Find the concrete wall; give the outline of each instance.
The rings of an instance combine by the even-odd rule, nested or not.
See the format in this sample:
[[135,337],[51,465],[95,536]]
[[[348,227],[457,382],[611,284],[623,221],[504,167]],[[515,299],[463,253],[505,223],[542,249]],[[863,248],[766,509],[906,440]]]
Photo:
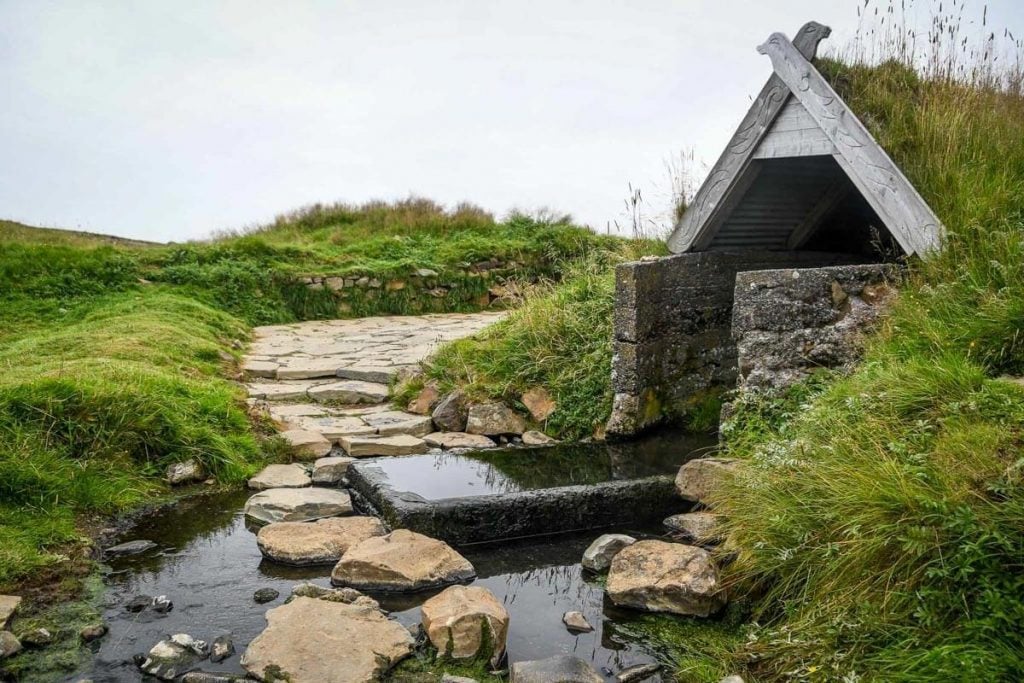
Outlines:
[[862,349],[861,338],[873,326],[896,290],[891,285],[900,275],[898,267],[888,264],[871,264],[797,270],[781,269],[737,273],[735,283],[732,331],[738,354],[739,388],[747,390],[778,390],[802,379],[815,369],[849,367],[859,359]]
[[814,252],[742,252],[716,251],[683,254],[620,265],[617,269],[612,382],[615,393],[613,411],[607,426],[609,434],[628,435],[637,433],[665,416],[680,413],[709,390],[720,387],[734,388],[737,377],[737,348],[732,336],[733,300],[737,273],[754,270],[827,266],[855,261],[862,257]]

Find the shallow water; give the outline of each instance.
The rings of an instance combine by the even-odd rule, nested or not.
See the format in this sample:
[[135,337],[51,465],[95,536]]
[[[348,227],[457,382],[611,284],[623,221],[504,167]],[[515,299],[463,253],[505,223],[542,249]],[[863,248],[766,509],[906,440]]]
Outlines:
[[393,490],[414,493],[427,500],[523,491],[640,478],[676,472],[681,464],[716,443],[715,437],[666,432],[635,441],[618,444],[568,444],[537,448],[507,448],[467,453],[442,452],[412,456],[365,459],[360,461],[360,466],[371,466],[381,470]]
[[[240,511],[249,493],[240,491],[195,498],[142,523],[122,540],[144,538],[157,542],[159,549],[149,554],[110,562],[103,612],[111,632],[99,642],[91,667],[65,680],[74,681],[89,677],[97,683],[141,680],[132,658],[171,633],[186,633],[207,641],[229,632],[235,641],[236,655],[219,664],[203,661],[202,670],[242,673],[238,660],[245,647],[265,626],[264,612],[283,603],[295,583],[308,580],[328,587],[331,567],[295,568],[264,561]],[[487,586],[505,605],[511,616],[508,646],[510,661],[547,657],[568,652],[615,672],[628,665],[653,661],[653,654],[641,643],[623,634],[620,626],[637,617],[636,613],[617,609],[606,600],[600,584],[582,571],[579,562],[585,547],[602,531],[459,548],[478,570],[475,585]],[[682,448],[677,436],[646,450],[607,448],[608,456],[597,468],[589,464],[579,470],[605,472],[610,479],[642,476],[678,465],[692,448]],[[412,626],[420,621],[419,607],[432,593],[398,596],[376,596],[400,623]],[[126,612],[124,604],[135,595],[167,595],[175,604],[168,614]],[[596,630],[591,634],[569,634],[561,621],[564,611],[581,610]],[[254,591],[268,586],[281,592],[280,598],[264,606],[253,601]],[[674,457],[656,453],[671,444]],[[625,528],[614,530],[646,536],[644,531]],[[494,460],[469,459],[493,467]],[[533,481],[547,480],[533,469]],[[395,464],[410,458],[393,458]],[[632,460],[628,466],[614,464]],[[436,491],[447,491],[438,483]]]

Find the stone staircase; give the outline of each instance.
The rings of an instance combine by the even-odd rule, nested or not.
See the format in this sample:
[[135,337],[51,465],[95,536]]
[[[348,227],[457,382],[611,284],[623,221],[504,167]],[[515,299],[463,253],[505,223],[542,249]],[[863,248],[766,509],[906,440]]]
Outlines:
[[306,457],[324,457],[337,445],[351,457],[402,455],[426,452],[431,446],[422,438],[435,431],[430,416],[395,410],[386,402],[390,382],[412,371],[442,343],[472,335],[501,318],[504,314],[487,312],[472,314],[441,314],[401,317],[395,316],[309,322],[255,328],[253,344],[243,362],[250,402],[261,405],[294,449]]

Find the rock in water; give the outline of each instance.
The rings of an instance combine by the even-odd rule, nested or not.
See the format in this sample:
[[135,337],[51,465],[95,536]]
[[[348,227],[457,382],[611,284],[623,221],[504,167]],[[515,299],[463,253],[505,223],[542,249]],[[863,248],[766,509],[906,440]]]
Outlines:
[[157,543],[147,540],[137,540],[119,544],[105,549],[103,554],[108,557],[120,557],[139,554],[148,551],[157,547]]
[[738,465],[738,461],[734,459],[722,458],[699,458],[686,462],[680,469],[675,480],[676,490],[684,500],[706,504],[710,494],[718,487],[724,477],[736,472]]
[[280,594],[276,589],[270,588],[262,588],[255,591],[253,595],[254,601],[258,604],[265,604],[276,600]]
[[305,597],[360,606],[367,606],[377,610],[380,606],[378,602],[354,589],[346,587],[338,588],[325,588],[312,583],[306,582],[293,587],[289,602],[298,597]]
[[353,458],[338,456],[321,458],[315,461],[313,468],[312,481],[316,484],[336,485],[341,483],[347,472],[348,467],[354,460]]
[[[421,623],[431,642],[439,652],[456,659],[473,658],[479,656],[489,656],[491,664],[496,666],[504,655],[510,615],[489,589],[481,587],[451,586],[422,604]],[[482,652],[484,644],[489,644],[491,652]]]
[[198,641],[185,634],[177,634],[158,642],[139,663],[140,670],[147,674],[163,680],[172,680],[191,669],[199,662],[206,658],[208,651],[206,644],[202,641]]
[[10,631],[0,631],[0,660],[13,656],[22,651],[22,646],[19,640]]
[[616,683],[634,683],[648,679],[658,673],[661,669],[661,665],[657,663],[651,663],[647,664],[639,664],[628,667],[619,672],[615,677]]
[[190,459],[183,462],[170,465],[165,472],[165,479],[169,485],[174,486],[203,480],[205,477],[204,467],[195,459]]
[[371,538],[349,549],[342,557],[332,572],[332,583],[362,590],[397,591],[413,591],[437,587],[469,580],[475,577],[475,569],[468,561],[444,542],[403,529],[399,529],[385,536]]
[[99,639],[106,635],[108,631],[107,625],[102,623],[97,624],[92,624],[82,628],[79,634],[83,642],[88,643]]
[[613,559],[622,549],[635,543],[636,539],[630,536],[622,534],[604,534],[596,539],[585,551],[581,563],[584,568],[597,573],[607,571]]
[[210,658],[213,663],[218,663],[232,656],[235,652],[233,641],[230,635],[225,634],[217,637],[213,642],[211,649],[211,653]]
[[257,535],[257,543],[262,554],[269,559],[286,564],[301,566],[336,563],[349,548],[371,537],[384,535],[387,531],[381,521],[375,517],[354,516],[352,517],[323,519],[313,522],[282,522],[270,524],[262,528]]
[[638,542],[622,550],[613,559],[608,577],[606,593],[615,604],[653,612],[666,612],[683,615],[708,616],[720,610],[727,601],[710,555],[706,550],[693,546],[650,540]]
[[266,467],[256,475],[248,480],[248,488],[258,491],[279,488],[301,488],[311,486],[312,480],[305,468],[300,465],[292,464],[273,464]]
[[564,613],[563,618],[563,622],[569,632],[576,633],[586,633],[591,632],[595,629],[586,619],[582,612],[576,611],[569,611]]
[[153,598],[151,606],[154,611],[160,613],[165,613],[170,612],[173,608],[173,603],[166,595],[161,595]]
[[426,444],[432,447],[439,447],[445,449],[479,449],[492,448],[496,446],[495,442],[486,436],[480,435],[469,434],[462,432],[434,432],[423,437]]
[[464,394],[457,390],[443,397],[434,409],[431,415],[434,422],[440,430],[451,432],[462,432],[466,429],[467,413]]
[[376,680],[394,664],[412,652],[414,643],[411,634],[399,624],[386,618],[380,611],[369,607],[299,597],[289,603],[267,611],[267,628],[252,641],[241,658],[241,664],[249,673],[262,680],[286,680],[292,683],[367,683]]
[[128,612],[137,613],[144,611],[151,606],[153,598],[147,595],[137,595],[132,598],[126,603],[125,608]]
[[590,664],[576,657],[568,655],[560,655],[546,659],[513,663],[510,668],[510,683],[603,683],[604,679]]
[[717,545],[722,542],[719,515],[708,512],[692,512],[670,516],[663,521],[664,526],[679,540],[685,543],[703,546]]
[[522,440],[524,445],[531,446],[539,446],[552,445],[559,442],[555,439],[548,436],[542,432],[534,430],[530,430],[522,433]]
[[495,436],[511,434],[519,435],[527,430],[527,424],[524,418],[510,408],[501,403],[492,402],[470,406],[465,431],[471,434],[479,434],[487,436]]
[[271,489],[254,494],[245,504],[244,511],[247,517],[259,523],[312,521],[317,519],[352,514],[352,506],[349,494],[345,492],[321,488],[302,488],[298,489]]

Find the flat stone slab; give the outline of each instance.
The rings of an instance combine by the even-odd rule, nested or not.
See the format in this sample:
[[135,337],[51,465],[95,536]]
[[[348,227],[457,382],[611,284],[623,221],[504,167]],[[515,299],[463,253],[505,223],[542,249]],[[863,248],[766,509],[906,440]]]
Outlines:
[[313,468],[312,479],[314,483],[318,484],[335,485],[341,482],[347,472],[348,466],[354,461],[353,457],[333,456],[321,458],[315,461]]
[[368,539],[346,551],[332,572],[332,584],[363,590],[409,592],[464,582],[474,578],[477,574],[471,563],[444,542],[404,529],[398,529],[387,535]]
[[244,513],[250,519],[259,523],[268,523],[288,521],[301,522],[352,514],[352,505],[349,493],[325,488],[280,488],[262,491],[251,496],[244,506]]
[[242,363],[241,368],[247,378],[263,378],[274,379],[277,375],[278,363],[271,361],[267,361],[248,359]]
[[343,436],[368,435],[377,433],[376,428],[369,425],[361,418],[356,416],[321,416],[319,417],[299,417],[293,419],[293,423],[305,430],[315,432],[331,442],[336,442]]
[[104,549],[104,555],[108,557],[124,557],[140,554],[159,547],[154,541],[140,539],[123,543]]
[[0,631],[8,626],[11,619],[17,610],[22,600],[20,596],[0,595]]
[[386,436],[401,434],[407,434],[415,436],[423,436],[432,432],[434,428],[432,417],[412,414],[402,411],[386,411],[365,416],[361,419],[368,425],[376,429],[379,435]]
[[336,517],[309,522],[282,522],[269,524],[258,531],[257,544],[262,554],[273,561],[296,566],[305,566],[336,563],[349,548],[375,536],[383,536],[387,532],[382,522],[375,517],[361,516]]
[[284,382],[272,382],[252,383],[247,385],[249,397],[277,401],[300,400],[309,398],[308,391],[312,388],[324,384],[323,380],[296,380]]
[[352,365],[352,366],[336,368],[336,376],[341,378],[353,380],[358,380],[375,383],[389,384],[397,375],[397,368],[390,366],[374,366]]
[[493,448],[498,445],[488,437],[481,435],[470,434],[463,432],[434,432],[423,436],[424,441],[431,447],[447,449],[480,449]]
[[288,443],[291,453],[301,459],[310,459],[322,457],[328,454],[332,448],[332,442],[324,435],[317,431],[306,429],[288,429],[279,434]]
[[391,456],[411,455],[427,452],[427,445],[424,440],[410,435],[395,435],[393,436],[362,436],[342,437],[339,441],[340,445],[349,456],[356,457]]
[[281,380],[294,379],[321,378],[334,378],[339,367],[346,360],[331,356],[300,358],[283,358],[280,365],[276,370],[276,377]]
[[316,401],[323,402],[335,402],[347,404],[370,403],[380,403],[386,400],[388,395],[388,387],[384,384],[354,380],[344,380],[325,384],[321,384],[309,389],[307,393],[309,397]]
[[590,664],[579,658],[569,655],[559,655],[544,660],[522,661],[513,663],[510,668],[510,683],[603,683],[604,679]]
[[277,422],[286,424],[299,417],[328,416],[332,414],[332,409],[321,404],[311,403],[279,404],[272,403],[268,407],[268,411],[272,419]]
[[311,486],[312,480],[306,469],[300,465],[292,464],[273,464],[266,467],[256,475],[248,480],[248,488],[259,491],[278,488],[299,488]]
[[406,628],[372,607],[298,596],[289,603],[267,611],[267,628],[252,641],[241,658],[241,667],[261,680],[286,680],[292,683],[368,683],[379,679],[397,662],[412,653],[414,644],[412,636]]

